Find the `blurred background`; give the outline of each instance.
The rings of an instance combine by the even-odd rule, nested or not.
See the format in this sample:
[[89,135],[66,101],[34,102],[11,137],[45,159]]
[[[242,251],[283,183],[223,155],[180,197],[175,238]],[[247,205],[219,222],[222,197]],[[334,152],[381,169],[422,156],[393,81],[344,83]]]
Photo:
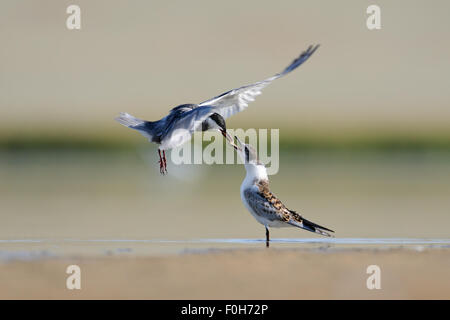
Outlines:
[[[311,1],[105,1],[21,1],[5,0],[0,3],[0,239],[149,239],[264,238],[264,228],[244,209],[238,191],[246,170],[240,165],[169,165],[169,176],[159,176],[156,148],[137,133],[123,127],[113,120],[118,112],[125,111],[144,119],[155,120],[162,117],[173,107],[183,103],[198,103],[235,87],[261,80],[280,71],[310,44],[322,44],[314,56],[292,74],[273,83],[243,112],[228,119],[229,128],[280,128],[280,171],[271,178],[272,189],[288,206],[313,221],[336,230],[336,237],[381,237],[448,238],[450,223],[450,45],[449,1],[443,1]],[[371,3],[381,6],[381,30],[369,31],[366,26],[366,9]],[[73,3],[81,7],[81,30],[68,30],[66,8]],[[291,228],[272,231],[273,238],[314,237],[309,233]]]

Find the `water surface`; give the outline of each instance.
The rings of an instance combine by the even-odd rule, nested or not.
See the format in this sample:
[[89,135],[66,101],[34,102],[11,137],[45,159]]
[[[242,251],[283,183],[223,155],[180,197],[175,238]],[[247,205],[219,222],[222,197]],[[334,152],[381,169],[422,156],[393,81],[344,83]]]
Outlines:
[[[264,236],[264,227],[257,223],[240,202],[239,189],[246,170],[240,165],[188,165],[176,167],[169,163],[169,176],[159,176],[156,154],[151,147],[133,153],[85,153],[79,152],[5,153],[0,156],[0,201],[1,205],[0,252],[14,251],[58,253],[149,253],[180,252],[194,248],[240,248],[261,246]],[[412,154],[404,153],[377,154],[317,153],[300,154],[284,152],[280,156],[280,173],[270,177],[272,190],[290,208],[299,212],[309,219],[337,231],[334,239],[324,239],[302,230],[292,228],[272,229],[271,234],[275,245],[286,247],[316,245],[433,245],[434,240],[445,246],[449,236],[450,216],[450,158],[447,154],[427,153]]]

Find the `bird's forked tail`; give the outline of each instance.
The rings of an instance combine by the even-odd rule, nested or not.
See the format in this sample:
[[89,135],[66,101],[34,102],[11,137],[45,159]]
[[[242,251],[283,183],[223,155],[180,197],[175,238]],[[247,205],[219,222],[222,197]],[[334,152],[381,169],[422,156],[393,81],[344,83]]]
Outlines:
[[121,112],[118,117],[115,118],[115,120],[119,122],[121,124],[127,127],[131,127],[132,128],[136,126],[142,125],[145,121],[137,118],[127,113]]
[[330,237],[334,237],[328,232],[334,233],[334,231],[325,227],[321,226],[310,221],[302,217],[297,213],[293,211],[290,212],[293,213],[295,218],[293,220],[289,221],[289,224],[299,227],[308,231],[316,233],[325,236]]
[[316,224],[308,220],[303,218],[302,220],[303,228],[304,229],[312,232],[317,233],[321,235],[329,237],[333,237],[333,235],[328,232],[330,232],[334,233],[334,231],[332,230]]

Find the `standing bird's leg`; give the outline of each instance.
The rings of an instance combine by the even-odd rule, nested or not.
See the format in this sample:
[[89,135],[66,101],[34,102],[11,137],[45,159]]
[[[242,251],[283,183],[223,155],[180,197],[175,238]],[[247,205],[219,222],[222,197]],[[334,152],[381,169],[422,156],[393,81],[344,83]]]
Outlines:
[[266,229],[266,246],[268,249],[269,245],[270,238],[269,234],[269,230],[267,226],[265,227]]
[[163,154],[164,166],[164,170],[166,174],[167,172],[167,162],[165,152],[165,150],[163,150]]
[[160,166],[160,173],[164,175],[165,174],[164,167],[164,161],[161,155],[161,151],[162,150],[158,149],[159,158],[160,158],[159,162]]

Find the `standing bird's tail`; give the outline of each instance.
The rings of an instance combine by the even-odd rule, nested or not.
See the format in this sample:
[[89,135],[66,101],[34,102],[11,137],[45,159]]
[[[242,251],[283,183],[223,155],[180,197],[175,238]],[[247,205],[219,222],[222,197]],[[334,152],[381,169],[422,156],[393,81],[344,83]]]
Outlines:
[[334,233],[334,231],[325,227],[321,226],[310,221],[302,217],[297,213],[295,211],[289,210],[292,215],[292,219],[288,223],[292,225],[306,230],[312,232],[325,236],[329,237],[333,237],[334,236],[327,232],[331,232]]
[[330,229],[324,227],[314,223],[306,219],[302,218],[303,229],[325,236],[329,237],[333,237],[334,236],[327,232],[331,232],[334,233],[334,231]]

